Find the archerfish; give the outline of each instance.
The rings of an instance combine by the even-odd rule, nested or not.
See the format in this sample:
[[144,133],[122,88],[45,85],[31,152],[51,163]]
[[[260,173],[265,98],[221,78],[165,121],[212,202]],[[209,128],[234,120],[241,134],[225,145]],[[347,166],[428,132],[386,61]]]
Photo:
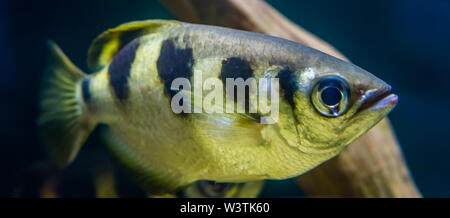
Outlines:
[[[164,20],[148,20],[127,23],[106,31],[93,41],[88,51],[88,67],[92,73],[86,74],[74,65],[53,42],[49,42],[50,60],[43,80],[38,123],[41,137],[50,157],[60,166],[65,166],[73,161],[84,142],[98,124],[105,124],[103,138],[107,147],[122,166],[150,193],[174,193],[194,182],[204,180],[222,183],[233,183],[272,179],[285,179],[302,174],[341,152],[345,147],[380,121],[397,103],[397,96],[391,93],[391,86],[359,67],[303,45],[284,39],[261,34],[219,27]],[[260,103],[276,106],[275,117],[259,108]],[[245,81],[243,90],[228,83],[240,80]],[[201,110],[206,105],[214,105],[211,110]],[[267,122],[261,122],[267,117],[272,118]],[[261,93],[270,97],[264,99]]]

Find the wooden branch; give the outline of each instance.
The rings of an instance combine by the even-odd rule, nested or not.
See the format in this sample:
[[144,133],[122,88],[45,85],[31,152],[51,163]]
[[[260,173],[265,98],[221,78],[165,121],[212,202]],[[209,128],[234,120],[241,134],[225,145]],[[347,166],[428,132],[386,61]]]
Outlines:
[[[421,197],[409,173],[400,149],[388,120],[384,119],[368,132],[353,143],[338,156],[296,179],[303,190],[310,196],[383,197]],[[290,21],[262,0],[160,0],[178,19],[188,22],[210,24],[263,33],[288,39],[322,51],[344,60],[348,60],[334,48],[318,38]]]

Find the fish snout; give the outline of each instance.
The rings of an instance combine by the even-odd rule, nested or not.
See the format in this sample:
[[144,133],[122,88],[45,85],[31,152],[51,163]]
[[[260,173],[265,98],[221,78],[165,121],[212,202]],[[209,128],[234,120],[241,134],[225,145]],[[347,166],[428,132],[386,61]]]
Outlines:
[[356,103],[356,109],[355,114],[363,111],[375,111],[385,109],[391,109],[397,105],[398,101],[398,96],[392,93],[392,88],[389,84],[385,84],[380,88],[376,89],[372,89],[361,91],[361,95]]

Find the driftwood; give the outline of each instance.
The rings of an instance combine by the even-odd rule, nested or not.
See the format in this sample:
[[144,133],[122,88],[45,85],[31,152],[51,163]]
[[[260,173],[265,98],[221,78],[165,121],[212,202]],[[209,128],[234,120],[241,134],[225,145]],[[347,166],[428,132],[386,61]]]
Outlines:
[[[410,175],[402,155],[401,151],[388,120],[385,118],[368,132],[353,143],[339,155],[307,173],[296,178],[302,189],[310,196],[359,197],[421,197]],[[331,46],[290,21],[262,0],[160,0],[178,19],[188,22],[210,24],[263,33],[289,39],[319,50],[344,60],[348,60]]]

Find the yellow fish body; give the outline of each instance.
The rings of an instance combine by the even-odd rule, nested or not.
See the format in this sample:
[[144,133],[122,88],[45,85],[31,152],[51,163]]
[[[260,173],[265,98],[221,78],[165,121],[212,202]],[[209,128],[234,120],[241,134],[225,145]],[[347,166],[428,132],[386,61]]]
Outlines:
[[[284,179],[304,173],[336,155],[346,146],[381,120],[397,104],[397,96],[390,93],[390,86],[363,69],[315,50],[290,41],[265,35],[218,27],[190,24],[176,21],[151,20],[128,23],[107,31],[94,40],[88,53],[88,66],[95,73],[87,75],[72,64],[55,44],[50,43],[51,59],[42,88],[39,124],[43,141],[50,155],[61,167],[71,162],[88,136],[98,123],[103,123],[109,127],[104,136],[107,146],[122,164],[151,191],[155,193],[174,192],[198,180],[208,180],[220,182],[243,182],[267,179]],[[212,77],[224,83],[215,85],[225,89],[226,79],[277,78],[279,90],[278,115],[274,123],[267,124],[260,122],[264,114],[258,109],[256,113],[248,113],[249,108],[253,107],[249,100],[258,95],[250,94],[245,96],[244,102],[236,102],[237,108],[244,108],[246,113],[177,113],[171,107],[173,98],[181,94],[190,100],[182,102],[194,110],[203,107],[194,99],[207,100],[208,89],[197,95],[191,90],[206,88],[201,85]],[[173,81],[178,78],[184,78],[191,82],[193,88],[181,91],[173,88]],[[225,90],[223,100],[236,97]],[[220,102],[214,102],[220,108],[227,108]]]

